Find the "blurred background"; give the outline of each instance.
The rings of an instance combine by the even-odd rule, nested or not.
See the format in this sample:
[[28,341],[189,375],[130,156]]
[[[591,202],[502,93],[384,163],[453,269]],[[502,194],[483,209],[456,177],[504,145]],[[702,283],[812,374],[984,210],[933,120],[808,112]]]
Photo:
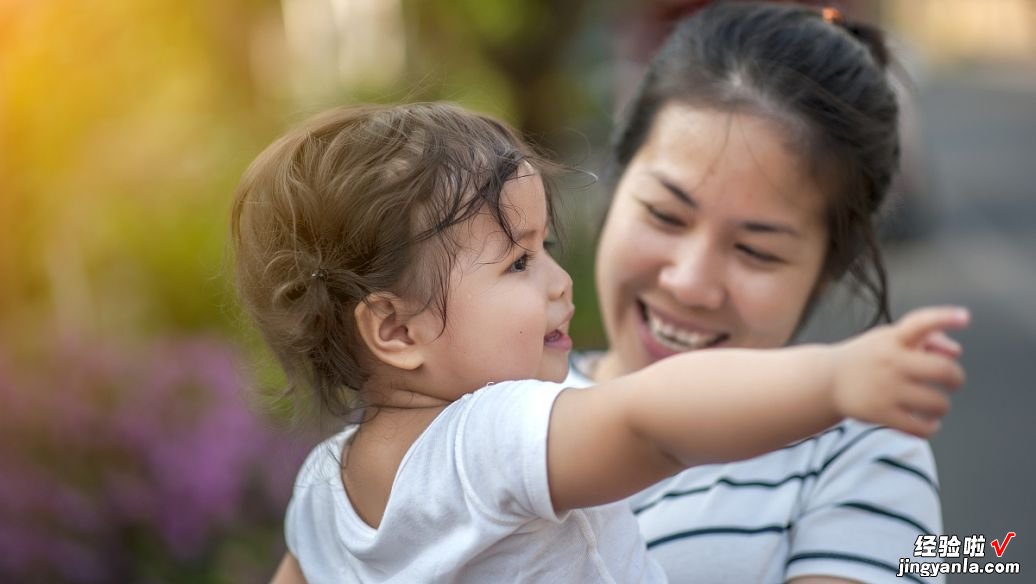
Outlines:
[[[298,463],[319,432],[289,427],[286,403],[262,398],[277,389],[280,376],[237,310],[228,277],[226,239],[229,204],[236,182],[251,159],[287,126],[331,105],[349,102],[446,99],[505,118],[564,162],[600,175],[613,116],[674,19],[703,3],[683,1],[497,0],[103,0],[0,0],[0,582],[259,582],[267,580],[284,550],[280,522]],[[905,168],[884,224],[895,314],[919,305],[953,301],[972,307],[974,326],[961,334],[970,380],[934,445],[941,476],[946,534],[992,538],[1018,533],[1001,560],[1021,562],[1021,582],[1036,566],[1032,417],[1036,404],[1036,200],[1031,173],[1036,165],[1036,4],[1033,0],[861,0],[830,3],[850,15],[879,22],[892,32],[904,105]],[[566,194],[568,233],[564,261],[575,277],[579,311],[573,334],[580,347],[602,346],[592,288],[592,241],[603,196],[601,184],[577,179]],[[824,306],[802,338],[833,341],[860,328],[866,312],[848,293]],[[1000,581],[1011,576],[951,576],[950,582]]]

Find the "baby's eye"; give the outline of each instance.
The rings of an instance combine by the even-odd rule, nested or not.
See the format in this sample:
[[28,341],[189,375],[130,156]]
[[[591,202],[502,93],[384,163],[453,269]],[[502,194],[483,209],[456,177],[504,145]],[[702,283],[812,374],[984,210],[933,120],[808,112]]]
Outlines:
[[545,240],[543,243],[543,247],[545,251],[552,255],[554,251],[558,246],[558,241],[554,240]]
[[510,272],[524,272],[527,268],[528,262],[531,256],[527,253],[525,253],[512,263],[508,270]]

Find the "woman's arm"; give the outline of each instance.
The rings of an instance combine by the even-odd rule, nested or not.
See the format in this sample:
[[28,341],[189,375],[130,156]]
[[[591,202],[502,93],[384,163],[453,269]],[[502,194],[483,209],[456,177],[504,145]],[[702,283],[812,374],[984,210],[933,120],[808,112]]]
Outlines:
[[710,350],[670,357],[637,372],[592,388],[566,390],[558,397],[551,415],[548,442],[548,475],[552,501],[557,511],[617,501],[688,466],[750,458],[823,430],[844,417],[854,417],[925,437],[937,429],[939,420],[948,410],[948,398],[934,384],[952,388],[961,385],[964,373],[951,355],[924,351],[925,340],[947,329],[965,326],[968,314],[955,308],[933,308],[913,312],[894,326],[882,327],[841,345],[800,347],[770,351]]
[[271,580],[271,584],[306,584],[305,578],[297,561],[291,553],[286,552],[276,572]]

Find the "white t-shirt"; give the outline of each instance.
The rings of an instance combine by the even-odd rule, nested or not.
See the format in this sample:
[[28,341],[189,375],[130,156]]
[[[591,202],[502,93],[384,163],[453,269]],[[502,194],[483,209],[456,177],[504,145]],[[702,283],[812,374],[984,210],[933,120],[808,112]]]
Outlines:
[[355,512],[342,485],[341,468],[347,462],[349,441],[358,429],[354,425],[315,448],[301,468],[288,509],[285,528],[288,548],[297,559],[309,584],[356,582],[440,583],[449,582],[609,582],[665,582],[660,566],[649,560],[635,521],[625,502],[555,515],[549,493],[546,458],[547,430],[552,404],[564,385],[538,381],[500,382],[463,397],[444,409],[417,439],[402,459],[379,528],[371,528]]
[[[900,558],[925,561],[912,555],[918,534],[940,534],[943,526],[934,458],[926,441],[889,429],[847,420],[822,433],[769,454],[734,463],[690,468],[629,498],[651,556],[661,564],[671,582],[747,583],[780,583],[799,576],[824,575],[871,583],[944,582],[944,577],[920,579],[915,573],[896,578]],[[593,384],[574,364],[565,383],[568,387],[583,387]],[[583,357],[574,355],[575,365]]]

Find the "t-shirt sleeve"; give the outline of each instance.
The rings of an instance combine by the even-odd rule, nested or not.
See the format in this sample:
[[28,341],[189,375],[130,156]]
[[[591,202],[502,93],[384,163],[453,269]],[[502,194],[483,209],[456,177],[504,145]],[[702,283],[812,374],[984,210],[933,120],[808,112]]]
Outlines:
[[561,384],[532,380],[502,382],[488,386],[469,396],[458,420],[455,447],[458,474],[467,498],[478,511],[496,521],[520,523],[536,517],[559,522],[563,517],[555,514],[549,491],[547,468],[547,444],[549,419],[555,399],[565,387]]
[[[791,529],[786,579],[809,575],[834,576],[869,582],[903,582],[897,576],[900,557],[923,562],[913,556],[914,543],[919,534],[941,534],[942,520],[934,457],[926,441],[889,429],[848,422],[851,429],[824,461],[811,493],[804,498],[806,506]],[[941,577],[924,581],[942,582]]]
[[294,516],[295,512],[291,501],[290,500],[285,513],[284,526],[284,534],[287,550],[289,552],[296,557],[298,556],[298,543],[296,533],[296,524]]
[[344,433],[332,437],[315,446],[308,455],[297,473],[292,492],[285,514],[284,525],[284,533],[287,550],[298,559],[316,527],[312,524],[312,511],[321,504],[330,505],[335,494],[335,486],[340,483],[340,453],[345,437]]

